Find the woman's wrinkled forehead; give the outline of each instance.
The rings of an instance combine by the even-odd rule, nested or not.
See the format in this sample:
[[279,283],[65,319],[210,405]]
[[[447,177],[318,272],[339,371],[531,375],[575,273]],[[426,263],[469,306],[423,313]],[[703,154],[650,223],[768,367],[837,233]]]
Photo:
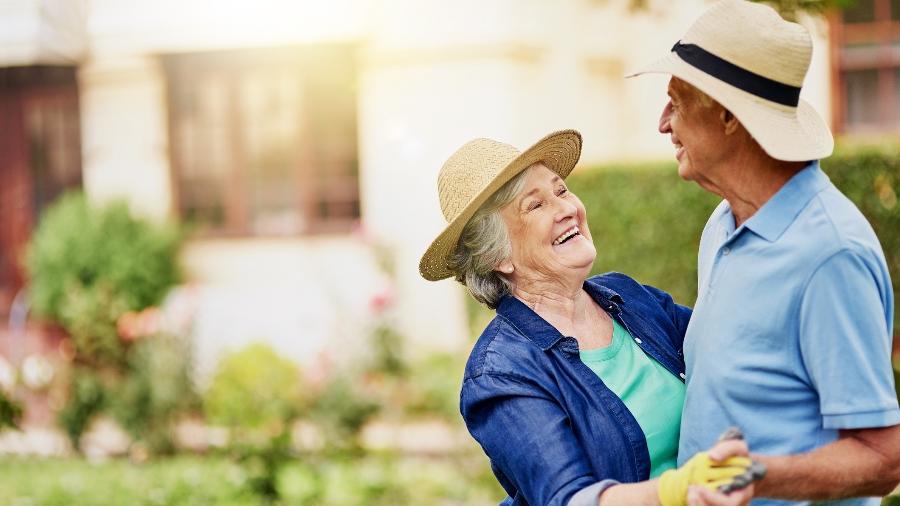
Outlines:
[[551,170],[540,161],[527,169],[523,175],[524,183],[521,191],[518,197],[518,200],[531,194],[538,192],[544,186],[548,184],[553,185],[562,182],[562,178],[555,172]]

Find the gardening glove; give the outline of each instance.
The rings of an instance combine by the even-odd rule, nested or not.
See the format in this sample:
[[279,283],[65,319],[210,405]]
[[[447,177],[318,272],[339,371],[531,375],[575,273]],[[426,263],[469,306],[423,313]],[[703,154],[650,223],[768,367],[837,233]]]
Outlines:
[[732,483],[735,477],[746,474],[752,463],[751,459],[747,457],[731,457],[722,462],[713,462],[706,452],[700,452],[677,469],[667,471],[660,476],[658,488],[658,496],[662,506],[687,506],[687,492],[690,485],[699,485],[714,491],[719,487]]

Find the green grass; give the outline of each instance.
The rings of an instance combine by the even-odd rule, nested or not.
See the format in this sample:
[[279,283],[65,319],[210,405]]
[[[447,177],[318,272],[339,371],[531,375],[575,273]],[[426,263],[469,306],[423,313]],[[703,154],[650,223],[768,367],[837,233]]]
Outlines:
[[[135,464],[121,460],[93,463],[77,459],[33,459],[6,457],[0,459],[0,504],[7,506],[204,506],[260,506],[269,504],[249,490],[248,471],[224,458],[185,456]],[[280,473],[278,486],[284,500],[273,504],[346,506],[367,505],[467,505],[476,506],[497,504],[505,495],[496,483],[483,456],[473,454],[436,458],[401,458],[389,455],[370,455],[359,458],[297,460]]]

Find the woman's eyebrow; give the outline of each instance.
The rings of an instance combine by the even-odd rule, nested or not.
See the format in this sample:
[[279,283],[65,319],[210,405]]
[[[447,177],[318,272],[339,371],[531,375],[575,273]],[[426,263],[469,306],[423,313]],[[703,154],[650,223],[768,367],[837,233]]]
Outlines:
[[526,198],[538,192],[540,188],[533,188],[533,189],[524,194],[519,198],[520,202]]

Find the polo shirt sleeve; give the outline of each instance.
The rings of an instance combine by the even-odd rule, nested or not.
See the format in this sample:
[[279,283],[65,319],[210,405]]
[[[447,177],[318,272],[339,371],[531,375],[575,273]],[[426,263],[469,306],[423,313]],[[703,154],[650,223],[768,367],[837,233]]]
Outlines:
[[886,322],[886,304],[890,304],[890,282],[881,276],[882,270],[867,263],[863,256],[845,248],[825,260],[812,275],[802,296],[800,306],[800,355],[811,382],[818,394],[824,429],[849,429],[890,426],[900,424],[900,415],[890,359],[891,349],[890,322]]
[[[485,373],[465,381],[461,396],[461,411],[468,429],[487,454],[498,477],[509,493],[520,493],[529,504],[555,506],[595,506],[602,491],[618,483],[612,480],[599,480],[595,477],[589,461],[571,428],[570,421],[563,409],[538,385],[526,378],[507,374]],[[517,490],[510,490],[505,484],[506,479]]]

